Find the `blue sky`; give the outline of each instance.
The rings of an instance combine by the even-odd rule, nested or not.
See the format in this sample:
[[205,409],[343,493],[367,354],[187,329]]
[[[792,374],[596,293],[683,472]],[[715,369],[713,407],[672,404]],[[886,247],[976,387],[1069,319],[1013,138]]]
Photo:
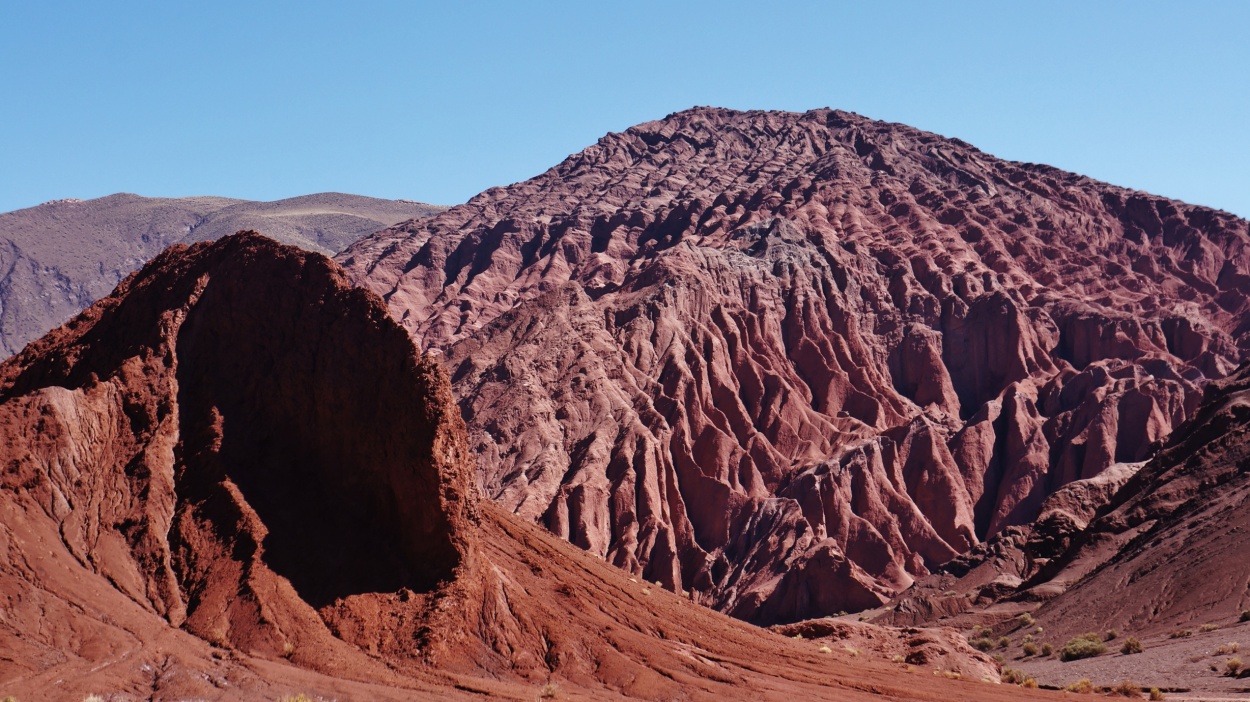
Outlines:
[[488,187],[530,178],[609,132],[695,105],[796,110],[830,106],[958,137],[1003,158],[1047,163],[1115,183],[1250,215],[1250,2],[827,2],[548,2],[544,3],[284,2],[76,2],[0,0],[0,212],[63,197],[90,198],[121,191],[157,196],[212,194],[265,200],[327,190],[455,204]]

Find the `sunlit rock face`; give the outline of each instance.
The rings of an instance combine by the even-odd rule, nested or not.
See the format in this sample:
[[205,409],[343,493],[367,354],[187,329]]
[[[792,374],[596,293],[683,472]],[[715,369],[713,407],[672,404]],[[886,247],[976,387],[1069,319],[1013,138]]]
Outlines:
[[484,491],[502,505],[621,567],[739,617],[768,624],[874,606],[947,560],[1008,527],[1031,522],[1048,496],[1070,481],[1092,478],[1116,463],[1141,462],[1197,408],[1205,382],[1228,374],[1250,347],[1246,317],[1250,280],[1250,226],[1230,215],[1103,184],[1045,166],[1001,161],[956,140],[828,109],[799,114],[697,108],[611,135],[532,180],[491,190],[433,218],[401,224],[360,241],[337,257],[353,278],[386,298],[392,314],[423,350],[440,354],[460,403]]

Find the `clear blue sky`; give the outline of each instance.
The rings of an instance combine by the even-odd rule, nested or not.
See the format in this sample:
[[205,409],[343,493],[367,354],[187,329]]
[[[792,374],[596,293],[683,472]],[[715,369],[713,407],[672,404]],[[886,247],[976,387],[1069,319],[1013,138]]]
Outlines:
[[1250,2],[1152,1],[1011,2],[489,2],[427,3],[405,2],[79,2],[0,0],[0,212],[63,197],[91,198],[123,190],[153,196],[212,194],[266,200],[327,190],[455,204],[484,189],[534,176],[609,132],[695,105],[800,110],[828,105],[957,137],[1004,158],[1046,163],[1121,184],[1250,216]]

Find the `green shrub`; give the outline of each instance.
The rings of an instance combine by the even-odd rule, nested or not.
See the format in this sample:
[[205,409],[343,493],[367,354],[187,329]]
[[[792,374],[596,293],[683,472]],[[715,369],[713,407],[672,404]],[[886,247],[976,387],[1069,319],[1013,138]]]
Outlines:
[[1158,702],[1166,699],[1164,694],[1159,688],[1155,687],[1150,689],[1149,696],[1149,700]]
[[1032,626],[1035,622],[1033,616],[1029,613],[1023,613],[1017,617],[1017,620],[1021,622],[1025,626]]
[[1142,653],[1144,649],[1140,641],[1137,638],[1129,636],[1123,643],[1121,647],[1121,653],[1126,655]]
[[1088,633],[1070,639],[1063,647],[1060,652],[1060,660],[1069,661],[1093,657],[1100,655],[1106,651],[1106,647],[1098,633]]
[[1025,656],[1033,656],[1037,654],[1038,648],[1035,644],[1031,642],[1027,642],[1022,646],[1022,651]]
[[980,638],[972,641],[971,645],[978,650],[984,652],[988,652],[993,648],[994,642],[988,638]]
[[997,642],[998,648],[1003,649],[1008,648],[1010,644],[1010,640],[1005,636],[999,638]]
[[1053,655],[1053,646],[1049,643],[1043,643],[1041,650],[1042,655],[1048,657]]

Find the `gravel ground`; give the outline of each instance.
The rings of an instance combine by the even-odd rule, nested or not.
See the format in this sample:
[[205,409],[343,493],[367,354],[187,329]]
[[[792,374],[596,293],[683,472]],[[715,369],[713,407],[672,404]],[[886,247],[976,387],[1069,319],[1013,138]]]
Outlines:
[[[1166,693],[1169,700],[1250,700],[1250,677],[1232,678],[1224,675],[1225,661],[1232,657],[1238,657],[1250,664],[1250,623],[1237,623],[1209,632],[1200,632],[1200,625],[1193,626],[1191,638],[1170,639],[1164,634],[1140,638],[1145,649],[1141,654],[1124,655],[1119,652],[1122,640],[1132,632],[1121,632],[1121,637],[1107,643],[1108,653],[1093,658],[1062,663],[1057,657],[1061,643],[1055,642],[1055,656],[1048,658],[1021,658],[1017,646],[1004,665],[1022,670],[1035,677],[1041,685],[1062,687],[1082,678],[1088,678],[1096,685],[1111,685],[1126,679],[1139,683],[1143,688],[1158,687]],[[1233,654],[1215,655],[1218,646],[1235,642],[1239,644],[1240,650]],[[1218,671],[1211,670],[1211,664],[1217,665]]]

